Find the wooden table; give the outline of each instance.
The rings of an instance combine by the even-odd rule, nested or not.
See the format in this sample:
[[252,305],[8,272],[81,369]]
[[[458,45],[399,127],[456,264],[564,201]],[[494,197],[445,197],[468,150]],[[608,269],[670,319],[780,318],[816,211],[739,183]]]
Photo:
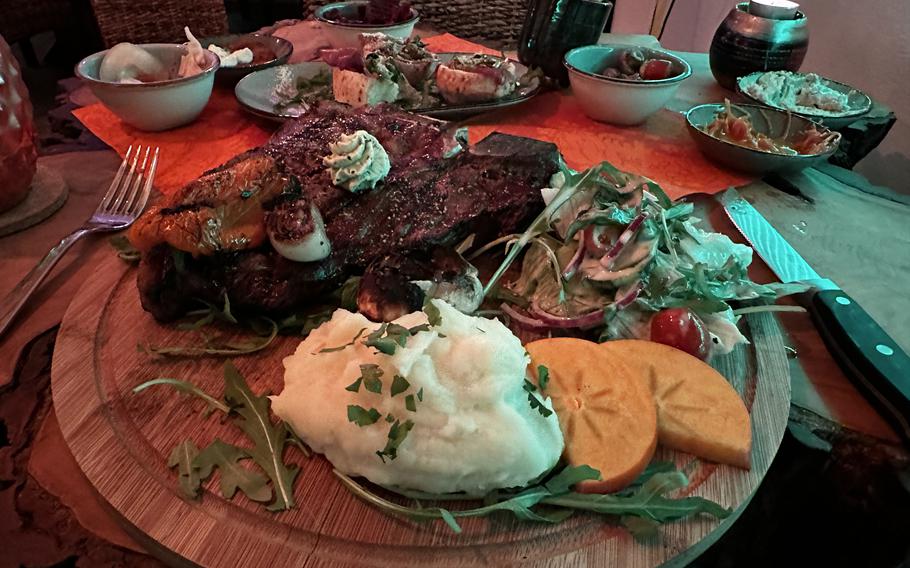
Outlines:
[[[763,487],[739,523],[695,565],[765,564],[801,558],[823,564],[831,535],[881,543],[875,550],[845,546],[827,557],[834,563],[857,557],[872,563],[888,561],[906,545],[904,525],[891,519],[906,519],[910,511],[910,499],[897,488],[893,471],[908,467],[908,455],[891,443],[895,436],[833,364],[806,314],[786,314],[782,319],[794,349],[792,430],[805,442],[830,452],[811,449],[788,436]],[[36,336],[0,383],[0,540],[0,566],[24,564],[52,564],[74,555],[88,565],[157,565],[112,522],[95,498],[62,441],[48,397],[49,364],[55,331],[31,327]],[[875,188],[846,170],[824,168],[786,178],[800,193],[792,196],[761,181],[749,184],[741,190],[819,272],[841,283],[906,349],[910,349],[910,297],[903,288],[910,273],[910,232],[906,228],[910,204],[883,188]],[[61,154],[42,162],[62,172],[76,198],[48,222],[26,232],[0,239],[0,256],[17,259],[0,272],[0,294],[5,294],[35,258],[94,207],[118,161],[112,152]],[[67,267],[42,291],[44,303],[55,307],[42,314],[40,305],[31,317],[53,324],[81,279],[91,277],[91,254],[104,254],[107,245],[99,239],[69,258]],[[686,54],[696,71],[690,86],[670,106],[677,109],[722,96],[707,73],[706,55]],[[774,548],[789,542],[816,545],[788,557],[775,555]],[[760,282],[774,279],[758,260],[752,274]],[[723,228],[723,216],[712,215],[712,223]],[[760,542],[773,543],[771,548],[755,546]],[[812,516],[811,528],[801,521]]]

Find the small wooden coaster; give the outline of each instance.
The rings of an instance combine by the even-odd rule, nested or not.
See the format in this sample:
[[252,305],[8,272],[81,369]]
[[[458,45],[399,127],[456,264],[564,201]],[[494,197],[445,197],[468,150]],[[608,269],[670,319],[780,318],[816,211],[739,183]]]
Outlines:
[[57,172],[45,166],[39,164],[28,195],[23,202],[12,209],[0,214],[0,237],[17,232],[34,225],[46,219],[62,207],[68,196],[68,188],[61,175]]

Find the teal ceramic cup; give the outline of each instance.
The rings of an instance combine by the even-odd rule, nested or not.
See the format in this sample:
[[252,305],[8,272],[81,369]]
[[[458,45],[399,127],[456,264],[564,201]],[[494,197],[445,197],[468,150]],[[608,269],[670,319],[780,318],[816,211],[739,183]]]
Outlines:
[[[205,49],[206,65],[202,72],[193,76],[168,80],[135,84],[106,82],[99,79],[99,70],[103,59],[109,50],[105,50],[88,56],[76,65],[76,75],[82,79],[101,103],[127,124],[144,131],[163,131],[190,123],[198,117],[210,98],[216,71],[219,67],[219,57]],[[169,68],[178,68],[180,58],[185,52],[185,47],[179,44],[139,44]]]

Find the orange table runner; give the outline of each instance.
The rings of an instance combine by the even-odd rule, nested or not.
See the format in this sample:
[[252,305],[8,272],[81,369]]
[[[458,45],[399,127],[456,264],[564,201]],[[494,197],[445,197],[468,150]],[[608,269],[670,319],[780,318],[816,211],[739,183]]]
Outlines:
[[[607,160],[624,170],[641,174],[656,180],[675,198],[695,192],[714,193],[732,185],[743,185],[752,179],[720,168],[701,156],[685,129],[684,117],[680,113],[665,109],[652,116],[645,124],[635,127],[617,127],[593,121],[585,116],[569,91],[550,91],[508,110],[488,113],[467,121],[472,144],[495,131],[556,142],[569,166],[579,169]],[[142,132],[126,125],[100,103],[73,111],[77,118],[96,135],[123,156],[131,144],[152,144],[162,147],[157,184],[162,192],[169,193],[241,152],[263,144],[271,134],[270,126],[244,113],[231,90],[216,86],[208,105],[198,119],[190,125],[161,133]],[[497,53],[492,50],[444,33],[424,40],[435,52],[458,51]],[[686,94],[676,96],[685,99]]]

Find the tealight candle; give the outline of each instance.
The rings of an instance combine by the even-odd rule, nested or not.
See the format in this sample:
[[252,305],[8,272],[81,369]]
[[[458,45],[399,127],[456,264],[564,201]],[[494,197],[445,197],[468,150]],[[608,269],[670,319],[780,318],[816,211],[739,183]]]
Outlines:
[[799,8],[799,4],[788,0],[750,0],[749,7],[749,12],[753,15],[770,19],[783,20],[790,20],[794,19]]

